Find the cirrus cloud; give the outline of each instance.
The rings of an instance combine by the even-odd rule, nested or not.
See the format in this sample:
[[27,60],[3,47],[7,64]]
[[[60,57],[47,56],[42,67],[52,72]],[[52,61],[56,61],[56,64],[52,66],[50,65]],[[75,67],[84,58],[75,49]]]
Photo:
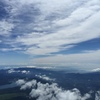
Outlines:
[[[24,0],[19,0],[21,1],[13,0],[2,0],[3,4],[6,4],[3,6],[9,16],[7,17],[2,18],[2,20],[0,20],[0,37],[1,35],[0,39],[0,44],[4,46],[1,47],[1,51],[6,52],[13,51],[13,52],[17,51],[23,53],[28,54],[34,57],[35,56],[48,56],[56,54],[58,55],[54,55],[58,57],[58,56],[63,54],[63,51],[73,50],[74,52],[74,47],[80,44],[80,43],[95,39],[100,38],[100,28],[99,30],[100,24],[99,22],[100,18],[100,1],[98,0],[93,0],[89,1],[85,0],[78,1],[80,0],[58,0],[60,1],[54,0],[47,0],[49,1],[43,0],[35,0],[37,1],[31,0],[30,1]],[[98,49],[100,49],[99,46]],[[74,54],[73,57],[74,59]]]

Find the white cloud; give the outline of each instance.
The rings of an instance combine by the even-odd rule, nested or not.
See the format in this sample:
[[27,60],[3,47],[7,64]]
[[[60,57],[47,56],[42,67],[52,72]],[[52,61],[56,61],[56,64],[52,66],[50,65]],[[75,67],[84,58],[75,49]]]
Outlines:
[[9,74],[13,73],[17,73],[28,74],[30,73],[30,71],[24,70],[20,71],[20,70],[9,69],[8,72]]
[[[100,15],[100,11],[95,10],[97,9],[93,9],[92,10],[93,6],[86,7],[88,6],[84,5],[81,7],[80,7],[72,12],[67,18],[63,19],[54,20],[53,23],[53,25],[51,27],[54,32],[50,32],[50,34],[43,33],[45,34],[43,35],[39,35],[42,33],[37,33],[37,36],[34,36],[34,33],[31,33],[27,35],[20,37],[15,41],[20,42],[25,45],[30,46],[26,51],[27,53],[32,54],[41,55],[46,54],[50,54],[52,53],[61,51],[67,48],[70,49],[69,46],[69,44],[76,44],[82,42],[96,38],[100,37],[100,32],[99,28],[100,24],[98,23],[100,19],[99,17]],[[60,28],[54,30],[52,27],[58,27],[60,24]],[[64,45],[68,45],[65,48],[61,46]],[[31,45],[36,45],[36,47],[35,47]],[[75,45],[71,46],[73,47]],[[82,12],[83,10],[83,14]],[[88,8],[90,9],[87,9]]]
[[14,24],[5,20],[1,20],[0,23],[0,35],[4,35],[4,36],[8,35],[9,37],[9,33],[10,35],[13,28],[14,28]]
[[[43,69],[51,69],[55,67],[47,66],[26,66],[26,68],[30,68]],[[36,65],[37,65],[37,64],[36,63]]]
[[3,52],[12,51],[19,51],[23,49],[21,48],[1,48],[0,51],[5,51]]
[[8,70],[9,75],[11,73],[16,73],[14,72],[19,73],[20,71],[21,70],[17,70],[17,71],[13,69],[9,69],[11,70]]
[[91,72],[100,72],[100,68],[96,68],[91,70],[89,71]]
[[32,80],[32,81],[27,82],[23,85],[22,85],[20,89],[23,90],[29,89],[35,86],[37,82],[36,80]]
[[58,100],[79,100],[77,99],[82,100],[86,100],[91,97],[90,96],[89,94],[86,94],[82,97],[79,90],[78,89],[74,89],[71,91],[63,91],[59,93],[58,92],[57,99]]
[[95,100],[100,100],[100,91],[96,91],[98,92],[95,94]]
[[11,73],[16,72],[12,69],[8,70],[8,73]]
[[22,74],[29,74],[31,72],[29,71],[24,70],[20,72],[24,73]]
[[56,79],[53,79],[45,75],[35,75],[35,76],[40,78],[44,80],[50,81],[54,81]]
[[[75,88],[71,90],[65,90],[60,87],[59,87],[57,83],[51,83],[53,84],[45,83],[37,82],[37,81],[33,79],[34,80],[28,81],[28,82],[23,79],[18,79],[20,80],[16,81],[16,84],[21,87],[20,89],[22,90],[31,89],[31,92],[29,94],[31,98],[36,98],[36,100],[49,100],[47,99],[54,100],[87,100],[91,98],[92,98],[91,93],[87,93],[83,95],[81,95],[81,92],[76,88]],[[95,100],[100,100],[100,91],[97,91],[95,94]]]
[[82,100],[86,100],[91,97],[89,93],[87,93],[82,96],[79,90],[75,88],[71,90],[64,90],[55,83],[49,84],[48,83],[44,84],[40,82],[35,81],[37,80],[33,80],[28,82],[27,82],[23,85],[22,85],[20,89],[24,89],[22,90],[28,89],[32,89],[29,95],[33,98],[36,98],[36,100],[49,100],[47,99],[52,100],[79,100],[77,99]]
[[20,80],[16,81],[16,83],[19,87],[20,86],[26,83],[26,81],[22,79],[18,79]]
[[[15,45],[15,48],[7,49],[0,49],[3,51],[20,50],[19,46],[25,46],[25,49],[22,49],[24,53],[26,53],[30,55],[51,55],[52,53],[56,53],[65,50],[67,50],[75,46],[79,43],[100,37],[100,22],[99,24],[100,18],[100,1],[98,0],[90,0],[92,1],[83,0],[79,1],[79,0],[51,0],[35,0],[37,1],[32,0],[26,1],[28,0],[19,0],[21,1],[13,0],[5,0],[5,2],[9,5],[7,9],[10,15],[10,16],[7,20],[0,21],[0,26],[1,30],[0,34],[17,34],[16,38],[12,40],[9,38],[8,40],[12,43],[8,43],[11,45]],[[98,50],[96,54],[96,52],[92,54],[93,53],[75,54],[63,55],[59,55],[43,58],[36,59],[33,61],[39,63],[37,62],[43,63],[47,62],[48,63],[64,63],[68,62],[72,63],[79,63],[77,64],[84,62],[88,63],[95,62],[99,61],[99,52]],[[16,32],[15,33],[11,33],[12,29],[16,30]],[[1,42],[5,43],[5,39]],[[12,24],[14,21],[14,25]]]
[[[36,48],[38,47],[32,47],[28,48],[25,52],[27,54],[40,55],[44,55],[56,52],[59,52],[61,50],[67,49],[66,50],[70,48],[74,47],[74,45],[69,45],[65,47],[54,47],[53,45],[51,46],[50,44],[50,47],[48,47],[49,45],[45,47]],[[41,45],[42,45],[42,44],[41,43]],[[43,43],[43,45],[44,45],[44,44]],[[55,45],[55,44],[54,43],[54,45]],[[52,46],[53,46],[53,47],[52,48]]]
[[100,60],[100,50],[96,50],[94,51],[88,52],[90,51],[86,52],[86,51],[82,53],[71,54],[65,55],[55,55],[47,57],[35,58],[33,59],[33,63],[40,63],[40,64],[44,63],[44,64],[48,63],[49,65],[49,63],[53,64],[57,64],[57,65],[61,64],[65,64],[65,66],[75,66],[76,68],[76,66],[80,67],[89,68],[89,66],[92,68],[99,67],[99,63],[98,63]]

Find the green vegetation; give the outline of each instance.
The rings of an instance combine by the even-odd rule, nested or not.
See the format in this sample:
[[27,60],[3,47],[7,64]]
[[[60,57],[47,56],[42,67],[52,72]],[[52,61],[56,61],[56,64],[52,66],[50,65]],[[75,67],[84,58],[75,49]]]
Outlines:
[[10,100],[14,98],[19,97],[26,96],[26,94],[24,93],[12,93],[8,94],[4,94],[0,95],[0,100]]

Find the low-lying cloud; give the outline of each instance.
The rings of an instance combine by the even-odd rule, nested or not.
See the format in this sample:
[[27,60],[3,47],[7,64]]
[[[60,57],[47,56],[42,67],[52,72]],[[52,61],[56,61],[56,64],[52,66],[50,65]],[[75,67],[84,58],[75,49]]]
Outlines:
[[96,91],[98,92],[95,94],[95,100],[100,100],[100,91]]
[[30,71],[24,70],[20,71],[22,70],[18,70],[10,69],[8,71],[9,74],[13,73],[17,73],[28,74],[30,73]]
[[22,79],[20,79],[16,81],[16,83],[19,87],[20,86],[26,83],[26,81]]
[[45,75],[34,75],[37,77],[44,80],[50,81],[54,81],[56,79],[53,79]]
[[[17,84],[21,86],[20,89],[22,90],[31,89],[31,92],[29,94],[31,98],[36,98],[36,100],[87,100],[88,98],[92,98],[91,97],[90,93],[87,93],[83,95],[81,95],[81,92],[76,88],[75,88],[71,90],[65,90],[58,86],[58,84],[56,83],[48,84],[50,83],[42,83],[37,81],[33,79],[34,80],[26,82],[25,80],[21,81],[23,80],[19,80],[18,79]],[[97,100],[96,98],[95,100]]]

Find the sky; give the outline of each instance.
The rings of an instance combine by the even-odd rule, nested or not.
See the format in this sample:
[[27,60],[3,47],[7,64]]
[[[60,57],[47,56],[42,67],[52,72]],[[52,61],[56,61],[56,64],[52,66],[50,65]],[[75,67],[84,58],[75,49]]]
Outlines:
[[95,68],[100,67],[100,0],[0,0],[0,65],[28,65],[41,64],[39,65],[45,64],[49,65],[76,66],[80,68],[90,67],[91,68]]

